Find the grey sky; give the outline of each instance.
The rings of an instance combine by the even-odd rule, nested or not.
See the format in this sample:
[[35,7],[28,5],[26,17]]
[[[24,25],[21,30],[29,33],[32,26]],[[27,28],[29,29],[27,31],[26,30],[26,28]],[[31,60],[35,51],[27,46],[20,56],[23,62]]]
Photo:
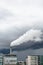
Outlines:
[[[43,0],[0,0],[0,49],[2,47],[9,47],[11,42],[16,39],[27,31],[31,29],[36,29],[43,30]],[[4,45],[5,46],[3,46],[3,45]]]

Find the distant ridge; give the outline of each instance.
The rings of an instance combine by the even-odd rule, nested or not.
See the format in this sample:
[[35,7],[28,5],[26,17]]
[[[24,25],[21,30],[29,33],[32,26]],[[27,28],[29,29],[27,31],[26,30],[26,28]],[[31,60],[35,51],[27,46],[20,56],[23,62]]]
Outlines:
[[10,49],[9,49],[3,48],[5,49],[0,49],[0,53],[5,54],[9,54],[10,53]]

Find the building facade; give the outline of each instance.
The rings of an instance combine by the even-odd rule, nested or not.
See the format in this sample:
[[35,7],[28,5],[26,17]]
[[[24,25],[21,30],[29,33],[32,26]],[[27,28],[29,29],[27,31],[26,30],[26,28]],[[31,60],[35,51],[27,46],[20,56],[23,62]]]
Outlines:
[[23,61],[18,61],[18,64],[16,65],[25,65],[25,62]]
[[26,59],[26,65],[38,65],[38,56],[28,56]]
[[0,55],[0,65],[3,65],[3,55]]
[[3,60],[3,65],[17,65],[17,56],[15,55],[10,54],[8,55],[4,55]]
[[38,65],[43,65],[43,56],[38,56]]

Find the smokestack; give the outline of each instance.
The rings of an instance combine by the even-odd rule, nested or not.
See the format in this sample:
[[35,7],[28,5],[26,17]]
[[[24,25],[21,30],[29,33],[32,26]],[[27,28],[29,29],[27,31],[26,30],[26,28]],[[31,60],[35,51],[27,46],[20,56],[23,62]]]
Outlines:
[[12,54],[12,47],[10,47],[10,54]]

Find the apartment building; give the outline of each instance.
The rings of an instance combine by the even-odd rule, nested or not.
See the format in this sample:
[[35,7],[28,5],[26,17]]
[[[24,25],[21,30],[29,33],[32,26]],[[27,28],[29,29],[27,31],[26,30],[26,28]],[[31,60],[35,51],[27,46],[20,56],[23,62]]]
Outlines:
[[25,62],[23,61],[18,61],[18,64],[16,65],[25,65]]
[[41,55],[42,56],[38,56],[38,65],[43,65],[43,56]]
[[28,56],[26,59],[26,65],[38,65],[38,56]]
[[3,65],[17,65],[17,56],[16,55],[8,54],[9,55],[4,55],[3,60]]

